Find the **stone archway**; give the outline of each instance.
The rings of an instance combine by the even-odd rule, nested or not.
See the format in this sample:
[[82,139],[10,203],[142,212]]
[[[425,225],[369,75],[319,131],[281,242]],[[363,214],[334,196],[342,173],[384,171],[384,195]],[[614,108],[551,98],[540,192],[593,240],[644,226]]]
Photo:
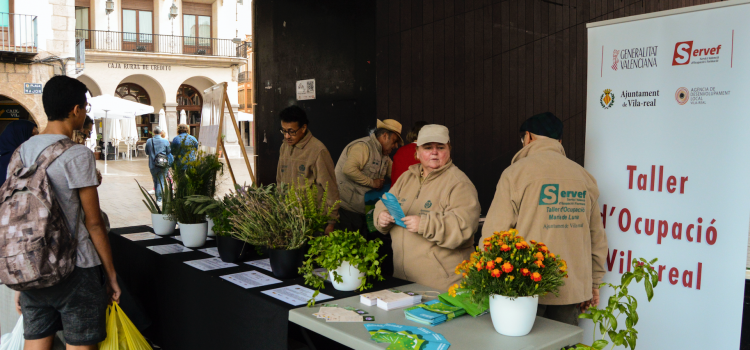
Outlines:
[[38,120],[33,117],[33,112],[21,102],[9,96],[0,94],[0,134],[4,130],[7,125],[16,120],[28,120],[38,124],[40,131],[42,128],[39,124]]
[[84,74],[80,76],[76,79],[82,82],[86,85],[90,92],[92,97],[102,95],[102,91],[98,84],[90,77]]
[[112,95],[141,103],[150,105],[154,107],[154,111],[153,115],[145,115],[136,117],[136,122],[139,135],[142,142],[149,137],[152,130],[158,123],[159,110],[164,108],[166,101],[166,96],[163,88],[161,84],[151,76],[136,74],[127,77],[120,81]]

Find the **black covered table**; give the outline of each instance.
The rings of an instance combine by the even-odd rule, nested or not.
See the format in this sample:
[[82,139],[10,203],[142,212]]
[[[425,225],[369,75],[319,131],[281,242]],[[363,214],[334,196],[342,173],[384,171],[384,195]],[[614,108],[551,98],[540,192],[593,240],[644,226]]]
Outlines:
[[[236,267],[209,271],[201,271],[182,262],[213,257],[196,249],[192,252],[161,255],[145,247],[151,246],[181,243],[169,237],[140,241],[131,241],[119,235],[140,232],[154,232],[148,225],[111,229],[110,238],[116,271],[131,293],[142,302],[146,313],[153,323],[149,328],[143,331],[144,335],[166,350],[215,349],[287,349],[290,332],[300,332],[291,328],[288,319],[290,310],[298,307],[264,295],[261,291],[295,284],[304,285],[303,277],[285,280],[281,283],[246,290],[219,277],[224,275],[253,270],[274,277],[272,273],[243,263]],[[374,283],[374,290],[393,288],[410,283],[405,281],[389,277],[384,281]],[[356,295],[360,292],[340,292],[327,283],[322,293],[330,295],[334,300]],[[215,246],[215,240],[208,241],[203,248]],[[267,258],[254,255],[247,260]]]

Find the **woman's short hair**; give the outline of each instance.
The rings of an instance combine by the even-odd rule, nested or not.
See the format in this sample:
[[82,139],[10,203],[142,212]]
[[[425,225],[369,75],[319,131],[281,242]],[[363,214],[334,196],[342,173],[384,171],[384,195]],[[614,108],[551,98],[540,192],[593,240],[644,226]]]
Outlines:
[[406,134],[405,140],[407,143],[411,143],[415,142],[418,137],[419,132],[423,126],[427,125],[427,122],[423,121],[418,121],[413,124],[413,125],[411,129],[407,135]]
[[177,132],[178,134],[187,133],[189,132],[189,126],[186,124],[179,124],[177,128]]
[[159,135],[161,135],[162,131],[161,127],[157,126],[154,129],[154,136]]

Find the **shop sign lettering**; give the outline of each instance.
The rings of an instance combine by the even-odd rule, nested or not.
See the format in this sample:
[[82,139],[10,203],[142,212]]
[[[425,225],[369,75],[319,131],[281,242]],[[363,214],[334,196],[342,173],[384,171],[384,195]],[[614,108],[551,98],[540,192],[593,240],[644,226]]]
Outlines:
[[142,64],[120,63],[108,63],[107,68],[115,69],[138,70],[163,71],[171,71],[171,65],[156,65]]

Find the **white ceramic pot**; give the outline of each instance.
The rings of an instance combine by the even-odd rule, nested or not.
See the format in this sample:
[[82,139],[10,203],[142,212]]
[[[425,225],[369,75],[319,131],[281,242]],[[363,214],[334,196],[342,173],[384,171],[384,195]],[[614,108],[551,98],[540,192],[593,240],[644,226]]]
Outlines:
[[334,280],[334,276],[333,271],[329,271],[329,276],[335,289],[342,291],[352,291],[357,290],[360,286],[362,282],[360,278],[365,276],[364,272],[360,272],[356,267],[350,265],[349,261],[344,261],[340,267],[335,270],[342,277],[342,283],[339,283]]
[[205,221],[204,223],[192,224],[188,224],[180,223],[180,233],[184,246],[191,248],[196,248],[201,247],[205,244],[207,236],[207,224]]
[[538,296],[526,297],[517,297],[512,300],[508,296],[492,295],[489,301],[490,312],[493,325],[496,331],[502,335],[511,336],[523,336],[528,334],[531,330],[534,324],[539,300]]
[[207,224],[207,236],[210,237],[215,237],[215,234],[213,230],[214,223],[213,220],[207,217],[206,216]]
[[168,219],[168,217],[162,214],[151,214],[152,220],[152,224],[155,234],[160,235],[170,235],[174,233],[175,229],[176,221],[172,221]]

